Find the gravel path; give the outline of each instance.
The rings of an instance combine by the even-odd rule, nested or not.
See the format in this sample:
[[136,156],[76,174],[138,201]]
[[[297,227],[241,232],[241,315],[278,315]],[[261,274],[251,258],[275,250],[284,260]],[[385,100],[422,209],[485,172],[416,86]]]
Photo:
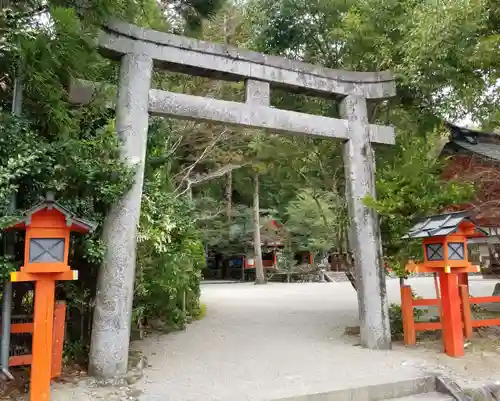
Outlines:
[[[269,284],[263,287],[250,284],[207,284],[202,286],[202,300],[207,306],[207,316],[202,320],[191,324],[185,332],[151,337],[135,344],[148,359],[149,366],[145,371],[145,378],[135,385],[133,394],[123,388],[115,395],[99,390],[60,386],[54,392],[54,401],[124,400],[129,399],[144,401],[258,401],[408,379],[431,372],[441,372],[467,382],[497,377],[500,366],[498,354],[484,355],[469,355],[465,358],[451,359],[440,353],[440,346],[407,349],[399,345],[389,352],[362,349],[356,345],[357,338],[344,335],[346,326],[357,326],[357,297],[349,283]],[[430,297],[434,295],[433,278],[417,278],[409,281],[420,296]],[[494,282],[473,278],[471,282],[472,295],[492,295]],[[399,302],[399,280],[388,280],[389,302]]]
[[158,401],[167,399],[176,401],[199,400],[265,400],[409,378],[422,373],[422,369],[407,363],[407,354],[399,352],[369,351],[356,346],[357,339],[344,335],[346,326],[357,326],[357,297],[349,283],[273,284],[262,286],[247,284],[212,284],[203,286],[203,302],[207,304],[207,318],[191,325],[186,332],[150,338],[140,346],[151,365],[141,386],[144,391],[144,401]]

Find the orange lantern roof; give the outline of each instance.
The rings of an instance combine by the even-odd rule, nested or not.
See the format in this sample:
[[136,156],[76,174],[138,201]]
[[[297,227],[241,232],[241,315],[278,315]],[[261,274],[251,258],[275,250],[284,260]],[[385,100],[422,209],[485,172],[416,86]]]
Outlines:
[[448,213],[426,217],[417,222],[409,231],[406,235],[401,238],[406,239],[420,239],[434,237],[446,236],[459,233],[464,235],[468,238],[481,237],[487,236],[489,233],[481,228],[471,219],[468,211],[462,211],[458,212]]
[[61,228],[65,227],[71,231],[83,233],[93,232],[97,228],[97,224],[78,217],[55,201],[53,193],[48,193],[45,199],[41,202],[23,213],[24,217],[5,228],[6,230],[13,229],[25,229],[32,224],[32,220],[35,215],[40,216],[44,215],[46,216],[50,215],[56,218],[52,224],[52,226],[55,224],[61,226]]

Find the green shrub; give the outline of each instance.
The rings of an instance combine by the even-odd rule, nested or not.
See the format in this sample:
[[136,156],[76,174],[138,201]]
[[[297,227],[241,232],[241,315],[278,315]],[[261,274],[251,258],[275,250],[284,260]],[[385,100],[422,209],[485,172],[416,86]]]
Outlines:
[[171,329],[182,329],[190,319],[195,316],[200,308],[199,303],[201,272],[205,262],[204,248],[197,229],[190,204],[182,197],[177,198],[165,188],[165,179],[156,175],[151,177],[145,182],[138,241],[138,250],[136,284],[134,302],[136,324],[141,327],[149,320],[160,319]]
[[201,320],[206,316],[207,312],[207,308],[206,304],[200,304],[199,308],[195,309],[193,316],[194,320]]

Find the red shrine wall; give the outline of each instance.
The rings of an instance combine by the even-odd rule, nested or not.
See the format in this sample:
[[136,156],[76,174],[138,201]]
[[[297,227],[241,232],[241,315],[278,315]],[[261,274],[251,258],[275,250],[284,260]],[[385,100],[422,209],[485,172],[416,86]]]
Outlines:
[[455,205],[445,211],[458,211],[473,208],[477,209],[476,219],[480,225],[487,226],[500,226],[500,161],[497,163],[493,163],[475,154],[454,154],[450,158],[446,167],[443,172],[443,178],[450,180],[456,179],[461,180],[468,180],[476,183],[476,195],[472,202],[467,204]]

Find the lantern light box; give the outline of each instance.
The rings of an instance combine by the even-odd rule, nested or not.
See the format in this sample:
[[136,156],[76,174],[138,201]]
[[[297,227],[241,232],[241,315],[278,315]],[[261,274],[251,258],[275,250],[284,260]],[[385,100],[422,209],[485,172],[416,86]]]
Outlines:
[[444,253],[443,244],[426,244],[425,247],[426,255],[426,259],[430,261],[439,260],[443,260],[444,258]]

